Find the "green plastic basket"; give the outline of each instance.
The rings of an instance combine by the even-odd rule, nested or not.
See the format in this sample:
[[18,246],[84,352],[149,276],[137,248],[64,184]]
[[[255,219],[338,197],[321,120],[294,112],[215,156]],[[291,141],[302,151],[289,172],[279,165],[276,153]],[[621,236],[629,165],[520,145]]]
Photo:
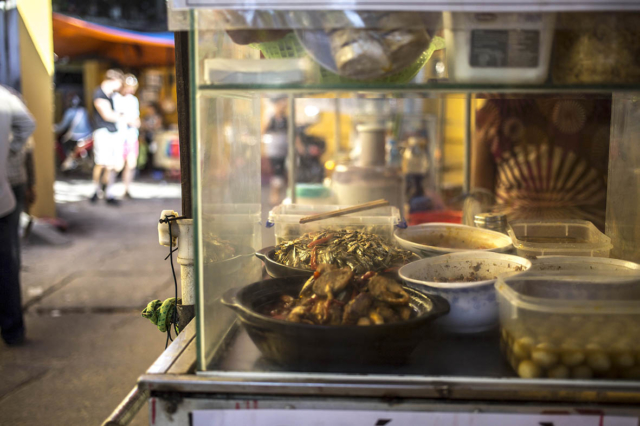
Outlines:
[[[428,61],[434,52],[445,47],[444,39],[436,36],[431,41],[429,46],[414,63],[395,74],[371,80],[359,80],[343,77],[320,66],[320,73],[321,83],[326,84],[361,84],[364,82],[376,84],[392,83],[397,84],[404,84],[411,81]],[[288,34],[280,40],[268,42],[251,44],[251,47],[259,49],[266,59],[297,58],[307,56],[307,52],[293,32]]]
[[270,59],[295,58],[303,57],[307,54],[305,50],[294,33],[290,32],[284,37],[276,41],[249,44],[252,47],[261,51],[265,58]]

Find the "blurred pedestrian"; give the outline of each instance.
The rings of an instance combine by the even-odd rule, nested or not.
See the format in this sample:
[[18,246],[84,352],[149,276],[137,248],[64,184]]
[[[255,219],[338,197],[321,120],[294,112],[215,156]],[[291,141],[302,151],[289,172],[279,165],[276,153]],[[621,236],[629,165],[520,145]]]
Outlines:
[[0,332],[5,343],[9,345],[19,345],[25,340],[25,328],[22,314],[20,284],[20,261],[18,233],[20,213],[24,204],[26,188],[24,184],[18,183],[12,187],[9,181],[9,176],[14,177],[21,174],[21,170],[13,170],[15,165],[22,164],[15,159],[20,157],[25,144],[35,127],[33,118],[22,101],[17,96],[0,86],[0,172],[0,219]]
[[122,88],[124,77],[122,71],[115,69],[106,71],[105,78],[93,94],[94,116],[94,156],[95,164],[93,172],[93,180],[95,187],[95,193],[90,199],[92,203],[97,203],[103,182],[105,185],[104,194],[107,204],[116,206],[120,203],[115,198],[112,190],[117,171],[121,170],[124,164],[123,152],[124,148],[124,142],[120,137],[117,126],[118,121],[123,120],[123,116],[114,110],[113,95]]
[[299,183],[323,183],[325,176],[325,170],[320,160],[326,149],[326,143],[324,139],[306,133],[308,125],[297,128],[295,145],[298,154],[297,159],[297,164],[296,181]]
[[283,197],[282,193],[284,189],[286,181],[286,170],[285,165],[288,152],[288,128],[287,109],[288,103],[287,98],[278,98],[273,101],[274,113],[266,125],[263,130],[264,135],[263,140],[265,144],[265,151],[270,163],[272,174],[270,182],[270,203],[273,205],[279,204]]
[[143,138],[143,146],[141,150],[140,156],[144,158],[139,159],[140,163],[145,165],[140,167],[145,170],[153,166],[153,157],[157,149],[157,145],[155,142],[155,135],[163,129],[163,121],[159,105],[154,103],[148,105],[142,120],[141,131]]
[[78,143],[89,137],[93,131],[86,108],[82,104],[81,98],[77,95],[73,95],[70,105],[64,113],[61,123],[56,124],[54,130],[62,146],[65,156],[66,156],[61,166],[62,171],[74,168],[75,164],[75,160],[73,154]]
[[125,191],[124,198],[132,198],[129,191],[130,185],[134,178],[138,160],[139,148],[140,110],[139,102],[135,94],[138,88],[138,81],[134,75],[130,74],[124,75],[124,85],[119,93],[114,94],[114,107],[115,111],[123,116],[123,120],[118,122],[118,131],[124,142],[124,167],[122,177]]

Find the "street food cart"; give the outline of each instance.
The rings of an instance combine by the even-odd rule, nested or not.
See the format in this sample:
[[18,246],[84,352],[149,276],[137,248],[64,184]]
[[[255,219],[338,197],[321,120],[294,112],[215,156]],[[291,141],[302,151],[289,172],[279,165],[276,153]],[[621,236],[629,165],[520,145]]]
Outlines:
[[[195,317],[143,376],[108,421],[123,425],[148,401],[150,425],[431,424],[632,425],[640,420],[640,286],[635,262],[640,262],[640,149],[637,141],[640,134],[640,1],[545,2],[508,0],[490,3],[478,1],[276,1],[170,0],[170,28],[181,32],[176,36],[183,185],[183,216],[193,218],[195,259]],[[296,98],[374,99],[389,103],[411,98],[462,99],[464,190],[471,190],[472,138],[477,99],[538,97],[541,111],[564,125],[567,134],[588,123],[589,110],[579,106],[583,98],[611,99],[608,154],[607,172],[605,229],[559,217],[556,236],[534,236],[537,223],[509,223],[506,248],[524,260],[518,267],[537,269],[539,275],[492,276],[486,303],[497,303],[495,324],[463,328],[482,314],[471,304],[459,307],[464,291],[456,298],[429,293],[426,311],[450,314],[420,327],[415,324],[424,314],[412,304],[422,297],[400,273],[413,310],[405,322],[419,328],[418,340],[399,323],[367,326],[317,324],[309,320],[293,323],[257,309],[269,302],[274,288],[300,288],[312,273],[316,284],[327,275],[315,266],[316,245],[353,237],[354,222],[344,218],[357,217],[358,231],[387,235],[386,255],[402,245],[392,213],[350,215],[332,219],[329,234],[297,245],[312,252],[305,277],[264,279],[263,261],[254,255],[263,248],[264,233],[273,232],[282,252],[310,230],[319,232],[325,227],[304,228],[295,209],[276,210],[265,223],[268,206],[261,201],[260,99],[276,95],[289,99],[289,155],[294,166]],[[338,285],[334,281],[313,294],[330,305],[332,287],[341,306]],[[570,255],[573,261],[552,259],[555,276],[537,258],[551,254]],[[523,137],[538,131],[516,121],[507,130]],[[276,262],[277,251],[262,253],[265,264]],[[561,96],[570,100],[562,109],[550,102]],[[368,289],[350,295],[376,294],[368,275]],[[295,186],[296,169],[289,167],[289,186]],[[379,324],[371,313],[361,324]],[[430,260],[443,252],[417,253]],[[574,184],[557,193],[568,198]],[[583,229],[581,236],[572,236],[570,229]],[[436,104],[430,114],[445,114]],[[373,244],[367,239],[363,257]],[[434,46],[439,38],[446,46]]]

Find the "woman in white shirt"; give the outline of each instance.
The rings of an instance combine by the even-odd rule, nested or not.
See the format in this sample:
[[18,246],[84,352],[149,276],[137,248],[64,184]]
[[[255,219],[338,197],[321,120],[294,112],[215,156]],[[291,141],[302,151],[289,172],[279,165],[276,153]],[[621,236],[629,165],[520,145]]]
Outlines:
[[131,198],[129,191],[130,184],[133,180],[137,164],[139,149],[139,143],[140,111],[139,102],[135,95],[138,88],[138,82],[135,76],[131,74],[126,74],[122,89],[119,95],[114,96],[114,110],[122,115],[123,119],[118,124],[118,130],[120,137],[124,142],[124,158],[123,181],[125,190],[124,194],[125,198]]

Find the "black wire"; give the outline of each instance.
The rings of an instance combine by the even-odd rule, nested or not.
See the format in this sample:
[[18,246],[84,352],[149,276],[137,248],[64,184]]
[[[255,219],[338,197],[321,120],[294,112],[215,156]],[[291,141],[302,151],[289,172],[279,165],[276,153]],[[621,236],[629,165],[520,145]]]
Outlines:
[[[177,336],[179,332],[177,326],[177,320],[176,315],[177,317],[178,293],[178,288],[176,275],[173,262],[173,252],[178,249],[172,250],[172,244],[170,244],[170,254],[169,252],[171,266],[174,282],[175,307],[173,311],[173,319],[172,321],[176,335]],[[172,233],[170,223],[169,228],[170,241],[173,241],[172,237]],[[177,218],[172,219],[177,221]]]
[[172,221],[188,218],[186,216],[182,216],[166,215],[164,219],[161,218],[158,222],[162,224],[171,222]]
[[177,251],[177,249],[170,251],[170,254],[165,257],[164,260],[166,260],[170,257],[173,252]]
[[178,301],[177,292],[177,280],[174,266],[173,261],[173,253],[178,250],[172,247],[173,243],[172,230],[170,222],[183,218],[184,217],[177,217],[173,215],[167,215],[164,220],[160,218],[160,223],[167,223],[169,228],[170,243],[169,250],[169,255],[164,259],[170,258],[171,267],[174,283],[175,305],[174,309],[172,310],[170,322],[167,328],[167,339],[165,345],[165,350],[168,346],[169,340],[173,341],[171,334],[171,326],[173,325],[176,336],[180,333],[177,327],[177,307]]

